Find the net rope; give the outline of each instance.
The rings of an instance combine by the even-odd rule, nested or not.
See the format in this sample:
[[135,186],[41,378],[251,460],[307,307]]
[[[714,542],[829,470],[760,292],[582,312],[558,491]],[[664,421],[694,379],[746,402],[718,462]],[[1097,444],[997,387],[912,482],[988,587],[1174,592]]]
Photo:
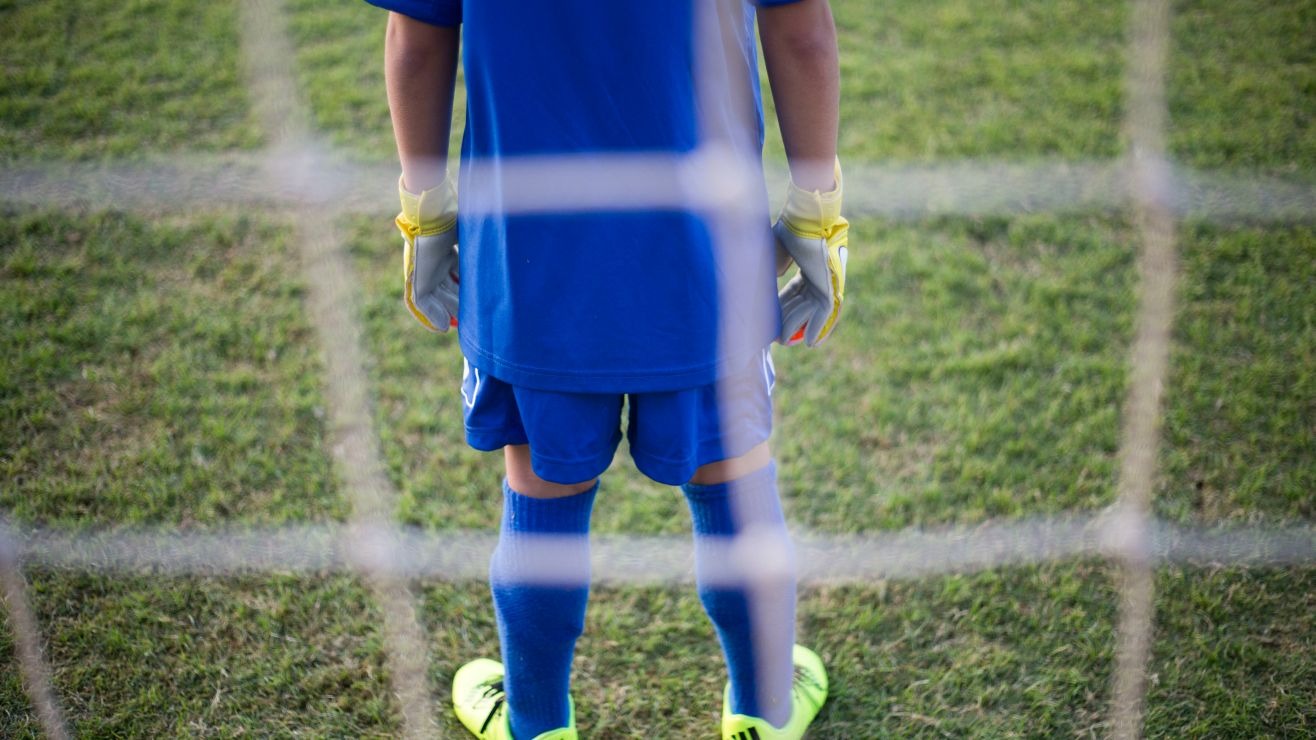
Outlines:
[[[327,204],[307,204],[294,220],[294,241],[299,245],[308,306],[325,366],[326,419],[335,467],[350,497],[352,526],[342,532],[341,546],[351,549],[358,541],[352,534],[389,522],[398,496],[384,471],[379,437],[374,433],[362,345],[362,331],[353,302],[354,277],[341,235],[333,226],[335,219]],[[245,0],[240,6],[246,78],[271,148],[269,176],[274,180],[279,172],[302,174],[304,167],[287,167],[287,152],[305,152],[303,143],[314,141],[308,113],[291,74],[295,63],[286,32],[284,11],[278,0]],[[394,573],[373,568],[362,573],[383,615],[382,633],[392,689],[401,707],[403,735],[412,739],[431,736],[434,711],[427,682],[428,648],[418,616],[418,606],[407,581]],[[311,187],[308,181],[295,177],[284,185],[299,190]],[[397,555],[385,549],[385,556],[396,560]]]
[[[17,205],[44,207],[55,205],[145,210],[245,207],[280,210],[332,205],[335,215],[376,214],[396,208],[397,165],[352,162],[327,148],[301,147],[263,154],[253,153],[178,155],[160,162],[103,163],[19,162],[0,170],[0,200]],[[1133,198],[1135,161],[1123,158],[1109,161],[1037,161],[1026,163],[987,160],[920,164],[894,164],[846,159],[846,215],[915,221],[938,216],[1006,216],[1031,213],[1114,212],[1126,209]],[[1316,183],[1245,173],[1206,171],[1162,161],[1161,202],[1175,216],[1205,223],[1309,223],[1316,219]],[[567,203],[580,210],[619,210],[635,204],[682,204],[686,196],[671,187],[658,191],[653,182],[675,179],[673,164],[647,158],[547,158],[513,167],[519,183],[541,182],[550,171],[563,176],[549,188],[526,187],[520,199],[507,204],[507,212],[549,210],[554,203]],[[787,181],[784,169],[770,166],[767,175],[775,193]],[[686,178],[709,168],[686,162]]]
[[1173,316],[1176,266],[1174,216],[1166,205],[1165,92],[1165,63],[1169,34],[1169,0],[1142,0],[1134,4],[1131,16],[1125,133],[1133,165],[1130,171],[1133,212],[1140,242],[1138,310],[1119,453],[1120,465],[1117,512],[1126,543],[1119,554],[1122,578],[1117,629],[1117,648],[1110,713],[1112,738],[1128,740],[1141,736],[1147,673],[1154,618],[1154,574],[1150,554],[1151,502],[1156,473]]
[[[52,738],[68,737],[21,572],[24,564],[112,573],[150,572],[186,576],[249,573],[357,573],[364,578],[381,610],[390,678],[408,738],[436,734],[426,643],[410,585],[417,579],[482,580],[497,536],[482,532],[427,532],[392,524],[396,491],[387,478],[374,428],[353,287],[358,284],[332,216],[391,210],[396,166],[352,164],[317,139],[296,83],[282,4],[277,0],[243,0],[240,7],[242,55],[248,90],[270,145],[261,153],[186,156],[131,164],[20,163],[0,173],[0,201],[18,204],[76,204],[134,210],[244,204],[287,216],[294,223],[318,342],[323,353],[330,448],[353,510],[348,524],[192,531],[125,529],[95,532],[44,529],[0,523],[0,576],[25,688],[44,730]],[[1316,184],[1175,167],[1166,159],[1164,82],[1169,12],[1167,0],[1137,0],[1130,20],[1125,159],[1102,162],[953,162],[921,167],[847,163],[847,215],[896,218],[1133,209],[1139,241],[1139,301],[1121,434],[1118,502],[1102,512],[863,536],[798,535],[801,584],[867,583],[1082,558],[1101,558],[1118,564],[1122,573],[1109,723],[1113,738],[1141,736],[1147,662],[1153,635],[1153,574],[1158,564],[1287,565],[1316,563],[1316,530],[1309,526],[1194,528],[1159,520],[1151,515],[1175,285],[1174,224],[1179,217],[1210,221],[1309,222],[1316,211]],[[736,192],[737,167],[713,150],[682,157],[541,158],[511,164],[505,211],[614,210],[646,206],[687,206]],[[592,580],[605,583],[662,584],[691,581],[694,565],[688,537],[594,536]],[[529,577],[550,583],[582,576],[551,567],[561,543],[544,537],[533,544],[546,566]],[[710,578],[735,584],[746,542],[727,541]]]

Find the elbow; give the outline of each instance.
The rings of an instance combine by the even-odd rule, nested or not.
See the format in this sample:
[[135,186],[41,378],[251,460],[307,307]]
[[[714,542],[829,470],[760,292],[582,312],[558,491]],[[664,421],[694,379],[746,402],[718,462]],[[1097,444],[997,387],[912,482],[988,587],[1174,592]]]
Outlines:
[[431,25],[391,12],[385,35],[385,55],[388,68],[404,73],[419,71],[431,67],[451,49],[458,30]]
[[811,28],[787,33],[779,41],[781,49],[787,57],[798,63],[806,63],[835,58],[837,54],[837,44],[835,34],[830,28]]
[[760,11],[759,18],[760,30],[765,54],[775,56],[794,64],[815,62],[821,60],[834,59],[837,55],[837,38],[833,19],[826,3],[810,3],[797,10],[791,8],[786,14],[776,10]]

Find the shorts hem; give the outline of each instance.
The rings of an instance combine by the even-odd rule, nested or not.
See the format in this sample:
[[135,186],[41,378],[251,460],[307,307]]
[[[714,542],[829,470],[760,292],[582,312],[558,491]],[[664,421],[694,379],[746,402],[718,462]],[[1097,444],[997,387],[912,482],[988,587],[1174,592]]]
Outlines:
[[465,433],[467,445],[476,450],[487,452],[493,452],[510,445],[524,445],[529,443],[524,434],[517,436],[508,434],[508,429],[476,429],[466,428]]
[[647,455],[637,454],[633,448],[630,455],[636,466],[645,476],[658,483],[671,486],[680,486],[689,480],[697,469],[699,465],[693,465],[689,462],[676,462],[664,461]]
[[642,448],[631,447],[631,456],[636,466],[644,475],[661,484],[673,486],[679,486],[688,482],[699,468],[705,465],[745,455],[755,447],[771,439],[769,435],[754,435],[755,441],[749,442],[744,449],[728,448],[717,442],[702,444],[699,451],[693,457],[682,460],[667,459],[645,453]]
[[546,481],[562,485],[571,485],[595,479],[601,476],[611,464],[616,454],[616,444],[611,450],[602,452],[592,457],[568,461],[545,457],[535,453],[531,446],[531,465],[534,472],[538,477]]

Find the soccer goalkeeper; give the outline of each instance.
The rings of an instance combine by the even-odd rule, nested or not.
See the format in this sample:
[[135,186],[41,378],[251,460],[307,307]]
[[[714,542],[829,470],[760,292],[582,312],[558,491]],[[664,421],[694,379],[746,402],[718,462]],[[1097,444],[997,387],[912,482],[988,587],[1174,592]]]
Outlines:
[[[389,10],[385,60],[388,96],[400,161],[405,305],[422,326],[441,333],[455,326],[466,363],[461,387],[468,444],[505,455],[504,516],[489,572],[503,660],[476,659],[454,676],[453,701],[461,722],[479,738],[576,738],[569,684],[575,643],[582,631],[588,593],[588,529],[595,494],[625,430],[636,466],[655,481],[683,487],[693,520],[698,593],[719,637],[728,672],[721,731],[724,738],[800,738],[826,699],[827,677],[819,656],[794,643],[795,575],[768,442],[771,425],[772,341],[817,345],[835,329],[844,293],[847,223],[841,216],[841,173],[836,158],[839,82],[835,31],[827,0],[695,0],[653,1],[368,0]],[[756,20],[792,176],[784,210],[773,225],[762,182],[762,114],[754,37]],[[627,186],[609,179],[638,163],[657,168],[655,176],[625,182],[681,189],[689,198],[606,209],[536,206],[535,190],[606,193]],[[458,197],[446,163],[460,33],[468,99]],[[748,171],[754,187],[713,189],[713,160]],[[552,568],[567,583],[547,583],[538,547],[547,537],[554,543]],[[800,270],[779,292],[776,277],[794,261]],[[566,179],[598,178],[587,189]]]

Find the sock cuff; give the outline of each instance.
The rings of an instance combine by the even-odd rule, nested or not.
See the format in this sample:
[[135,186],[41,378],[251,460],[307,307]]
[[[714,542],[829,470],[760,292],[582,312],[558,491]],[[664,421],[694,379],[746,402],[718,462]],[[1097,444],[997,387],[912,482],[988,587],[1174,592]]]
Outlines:
[[766,466],[736,480],[710,485],[686,484],[682,486],[691,512],[695,533],[701,535],[734,535],[750,523],[779,525],[784,527],[785,523],[777,490],[775,461]]
[[546,534],[584,534],[589,532],[593,505],[599,486],[598,481],[587,491],[569,496],[549,499],[534,498],[520,493],[511,488],[506,479],[503,479],[504,505],[502,526],[504,531]]

